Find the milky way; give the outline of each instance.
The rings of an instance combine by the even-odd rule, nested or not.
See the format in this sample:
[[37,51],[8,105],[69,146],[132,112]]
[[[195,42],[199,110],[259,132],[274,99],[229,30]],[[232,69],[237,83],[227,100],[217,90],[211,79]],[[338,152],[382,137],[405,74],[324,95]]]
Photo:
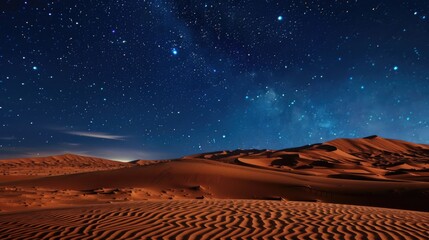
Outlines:
[[429,144],[429,4],[425,1],[292,1],[231,1],[189,1],[126,0],[105,1],[85,0],[63,1],[28,1],[10,0],[0,2],[0,158],[36,155],[46,155],[70,152],[121,159],[177,157],[192,153],[241,148],[262,148],[277,149],[324,141],[341,137],[362,137],[373,134]]

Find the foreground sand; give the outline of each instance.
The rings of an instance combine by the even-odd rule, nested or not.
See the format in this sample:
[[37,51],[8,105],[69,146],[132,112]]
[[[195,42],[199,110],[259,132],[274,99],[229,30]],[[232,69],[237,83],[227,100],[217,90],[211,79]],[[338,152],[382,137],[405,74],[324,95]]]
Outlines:
[[426,239],[429,235],[429,213],[379,208],[335,204],[280,201],[246,200],[153,200],[134,203],[125,203],[46,210],[30,211],[4,214],[0,215],[0,239],[158,239],[383,239]]

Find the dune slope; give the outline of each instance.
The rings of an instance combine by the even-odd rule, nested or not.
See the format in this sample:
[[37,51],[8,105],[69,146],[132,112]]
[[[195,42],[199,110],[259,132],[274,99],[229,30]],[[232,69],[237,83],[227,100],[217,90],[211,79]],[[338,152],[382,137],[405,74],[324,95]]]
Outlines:
[[[377,181],[362,179],[353,180],[340,178],[331,178],[274,171],[207,160],[197,159],[183,159],[174,161],[143,166],[139,166],[114,170],[47,177],[36,179],[11,182],[0,184],[4,189],[8,186],[14,186],[17,192],[27,191],[27,195],[36,187],[35,193],[51,189],[74,190],[75,194],[70,194],[69,198],[78,200],[92,194],[95,200],[99,194],[106,201],[119,201],[148,199],[207,198],[252,199],[278,199],[282,198],[290,200],[341,203],[388,207],[429,211],[425,200],[429,200],[429,183],[425,182],[390,180]],[[40,201],[52,198],[52,204],[65,197],[57,195],[64,192],[56,192],[49,192],[41,196],[35,196],[27,201]],[[139,194],[132,191],[134,189],[141,189]],[[113,189],[111,193],[107,194],[106,189]],[[45,202],[45,206],[50,204]]]

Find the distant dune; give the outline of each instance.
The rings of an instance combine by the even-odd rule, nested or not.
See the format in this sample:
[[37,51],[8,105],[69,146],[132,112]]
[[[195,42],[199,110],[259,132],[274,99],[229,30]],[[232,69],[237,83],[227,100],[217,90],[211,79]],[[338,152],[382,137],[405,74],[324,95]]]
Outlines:
[[[59,236],[104,236],[113,239],[130,236],[172,236],[177,233],[184,239],[195,239],[225,236],[266,236],[307,238],[343,239],[347,236],[360,236],[364,239],[422,239],[429,234],[429,213],[395,210],[402,209],[429,212],[429,145],[417,144],[373,136],[360,139],[339,139],[324,143],[283,150],[245,150],[223,151],[193,155],[177,159],[161,161],[150,161],[138,160],[128,163],[123,163],[104,159],[67,154],[58,156],[24,159],[0,160],[0,211],[0,222],[5,230],[0,230],[1,240],[10,233],[32,236],[32,231],[37,231],[44,239]],[[55,223],[46,218],[46,222],[32,222],[31,218],[43,219],[45,215],[61,220]],[[129,218],[136,215],[142,218],[122,220],[118,216]],[[165,225],[154,227],[165,219],[169,219]],[[108,218],[113,219],[107,222],[93,220]],[[36,209],[47,209],[39,212],[28,211]],[[202,223],[212,227],[204,230]],[[61,207],[68,207],[63,210],[53,210]],[[362,206],[374,206],[383,208],[370,208]],[[126,224],[128,230],[122,229]]]
[[7,176],[38,176],[61,175],[76,173],[115,169],[131,166],[131,164],[93,157],[70,154],[44,157],[13,159],[8,159],[0,160],[0,175]]
[[398,140],[386,139],[376,136],[359,139],[337,139],[326,143],[316,144],[296,148],[280,150],[276,151],[272,150],[242,150],[215,152],[208,154],[200,154],[184,158],[189,159],[207,159],[256,167],[269,169],[273,170],[321,176],[334,177],[357,178],[378,180],[397,179],[403,179],[425,181],[429,180],[426,173],[429,172],[429,145],[411,143]]

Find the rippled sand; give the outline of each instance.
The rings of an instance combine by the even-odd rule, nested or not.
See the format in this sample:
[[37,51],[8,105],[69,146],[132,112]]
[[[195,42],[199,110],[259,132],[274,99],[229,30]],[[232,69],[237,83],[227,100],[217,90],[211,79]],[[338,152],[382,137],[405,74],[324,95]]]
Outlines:
[[334,204],[279,201],[247,200],[157,200],[135,203],[126,203],[23,212],[0,215],[0,239],[155,239],[311,239],[426,239],[429,234],[429,213],[379,208]]

